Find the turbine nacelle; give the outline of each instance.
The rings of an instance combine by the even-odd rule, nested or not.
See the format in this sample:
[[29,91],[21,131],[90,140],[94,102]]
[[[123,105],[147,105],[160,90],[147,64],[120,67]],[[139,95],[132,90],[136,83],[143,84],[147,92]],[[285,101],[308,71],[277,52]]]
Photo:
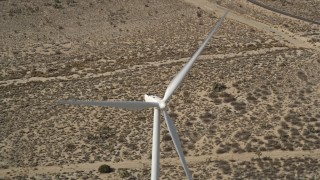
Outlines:
[[148,102],[158,103],[159,104],[159,108],[162,110],[166,108],[166,104],[164,100],[163,100],[157,96],[148,94],[145,94],[144,97],[145,101]]

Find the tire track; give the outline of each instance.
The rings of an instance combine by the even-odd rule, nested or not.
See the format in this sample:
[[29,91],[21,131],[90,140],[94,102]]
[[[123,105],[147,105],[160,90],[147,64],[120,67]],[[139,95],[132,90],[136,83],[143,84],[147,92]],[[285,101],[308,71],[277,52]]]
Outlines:
[[[107,164],[116,169],[121,168],[133,169],[137,169],[150,168],[151,159],[143,159],[141,160],[125,160],[121,162],[105,162],[83,163],[73,164],[49,166],[41,166],[22,168],[16,168],[0,169],[0,177],[6,177],[9,172],[13,172],[22,174],[24,173],[31,176],[42,174],[48,174],[70,172],[82,171],[87,172],[97,170],[99,166],[103,164]],[[215,154],[211,155],[193,156],[187,156],[186,160],[188,164],[206,163],[210,163],[215,160],[228,160],[245,161],[249,161],[253,158],[257,158],[257,155],[253,152],[249,153],[236,154],[235,153]],[[296,151],[278,151],[274,151],[262,152],[262,157],[279,158],[301,157],[320,158],[320,150],[302,151],[304,150]],[[180,166],[180,162],[177,156],[176,158],[165,158],[160,160],[161,165],[173,165]]]
[[300,20],[307,22],[310,22],[311,23],[320,25],[320,22],[314,21],[300,16],[294,15],[284,11],[271,7],[265,4],[255,0],[246,0],[256,5],[269,10],[274,12],[282,14],[286,16],[287,16]]
[[[181,62],[185,62],[189,60],[191,58],[187,57],[189,58],[183,58],[176,60],[167,60],[156,62],[149,62],[137,65],[132,66],[125,69],[119,69],[111,72],[107,72],[94,74],[90,73],[85,75],[79,74],[74,74],[67,76],[44,77],[34,77],[28,78],[14,79],[2,81],[0,81],[0,87],[8,86],[13,85],[18,85],[25,84],[33,82],[37,82],[58,81],[68,81],[80,79],[88,79],[108,76],[118,74],[116,73],[121,73],[125,71],[132,70],[136,70],[140,68],[149,68],[147,67],[166,65],[173,63]],[[217,60],[221,60],[226,58],[241,57],[264,54],[280,50],[284,50],[289,49],[286,47],[275,47],[271,48],[265,48],[243,52],[235,53],[224,54],[208,55],[201,55],[199,56],[199,60],[210,60],[214,59]]]
[[[283,28],[280,28],[274,27],[258,21],[254,19],[235,12],[233,11],[229,11],[229,13],[226,19],[230,19],[238,22],[258,29],[262,31],[271,36],[276,36],[280,37],[285,40],[289,42],[286,44],[290,47],[294,47],[311,49],[316,51],[320,54],[320,50],[318,46],[317,48],[307,41],[308,39],[306,38],[293,33]],[[197,7],[199,7],[204,10],[211,12],[213,11],[215,12],[220,16],[222,16],[227,9],[215,3],[207,1],[208,0],[196,0],[198,1],[190,0],[184,0],[185,2]]]

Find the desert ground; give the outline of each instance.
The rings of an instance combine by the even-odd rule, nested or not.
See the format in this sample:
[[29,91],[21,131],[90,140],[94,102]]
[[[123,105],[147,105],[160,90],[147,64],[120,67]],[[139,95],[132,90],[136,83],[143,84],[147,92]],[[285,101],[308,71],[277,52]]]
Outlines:
[[[0,0],[0,165],[0,179],[150,179],[152,136],[152,110],[132,111],[102,107],[58,105],[56,101],[66,99],[95,100],[143,100],[143,94],[151,93],[162,97],[169,82],[189,59],[225,11],[230,10],[222,26],[206,48],[170,101],[168,110],[176,125],[193,179],[320,179],[320,25],[301,20],[268,10],[245,0],[105,0],[54,0],[46,1]],[[163,119],[161,125],[161,179],[186,179],[181,165]],[[303,1],[293,0],[258,0],[260,2],[283,11],[315,21],[320,22],[320,0]],[[98,167],[103,164],[110,165],[115,171],[108,174],[98,173]]]

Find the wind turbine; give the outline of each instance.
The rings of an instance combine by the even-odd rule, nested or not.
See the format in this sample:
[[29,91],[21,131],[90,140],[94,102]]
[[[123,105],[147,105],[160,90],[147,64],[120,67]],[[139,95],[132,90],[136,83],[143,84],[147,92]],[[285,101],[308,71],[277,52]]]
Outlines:
[[152,155],[151,178],[153,180],[159,180],[160,160],[160,111],[162,111],[163,115],[169,131],[185,172],[185,173],[189,180],[193,179],[192,178],[186,162],[177,131],[172,120],[168,114],[166,110],[166,106],[168,101],[172,95],[179,86],[191,68],[194,63],[205,47],[211,38],[217,31],[224,19],[228,12],[226,12],[217,23],[211,31],[200,47],[195,53],[189,61],[171,81],[168,86],[165,93],[163,99],[160,98],[154,95],[145,94],[144,97],[145,101],[97,101],[65,100],[61,100],[57,102],[60,104],[83,105],[94,106],[104,106],[120,108],[128,109],[133,110],[140,110],[153,107],[154,109],[153,134]]

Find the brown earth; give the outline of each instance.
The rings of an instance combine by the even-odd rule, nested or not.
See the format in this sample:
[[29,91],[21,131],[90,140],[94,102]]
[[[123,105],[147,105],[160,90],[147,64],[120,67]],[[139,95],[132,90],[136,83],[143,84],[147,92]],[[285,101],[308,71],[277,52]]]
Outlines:
[[[142,100],[144,94],[150,92],[162,97],[168,83],[193,53],[210,30],[226,10],[230,11],[222,27],[203,53],[169,103],[169,111],[177,127],[190,169],[194,179],[256,179],[262,177],[273,179],[318,179],[320,170],[320,98],[320,56],[319,25],[308,23],[258,7],[244,0],[235,1],[203,0],[192,1],[146,0],[115,1],[91,0],[86,1],[70,0],[34,1],[0,0],[0,68],[0,179],[60,179],[64,178],[89,179],[119,179],[124,178],[150,179],[152,127],[152,110],[130,111],[109,108],[57,105],[56,101],[62,99],[87,99],[104,100],[109,99]],[[163,121],[161,127],[161,179],[184,179],[184,173]],[[289,4],[290,8],[281,7],[287,11],[293,8],[293,13],[312,18],[318,17],[316,7],[299,2]],[[108,164],[116,170],[109,174],[98,174],[100,164]],[[278,5],[274,0],[269,5]]]

